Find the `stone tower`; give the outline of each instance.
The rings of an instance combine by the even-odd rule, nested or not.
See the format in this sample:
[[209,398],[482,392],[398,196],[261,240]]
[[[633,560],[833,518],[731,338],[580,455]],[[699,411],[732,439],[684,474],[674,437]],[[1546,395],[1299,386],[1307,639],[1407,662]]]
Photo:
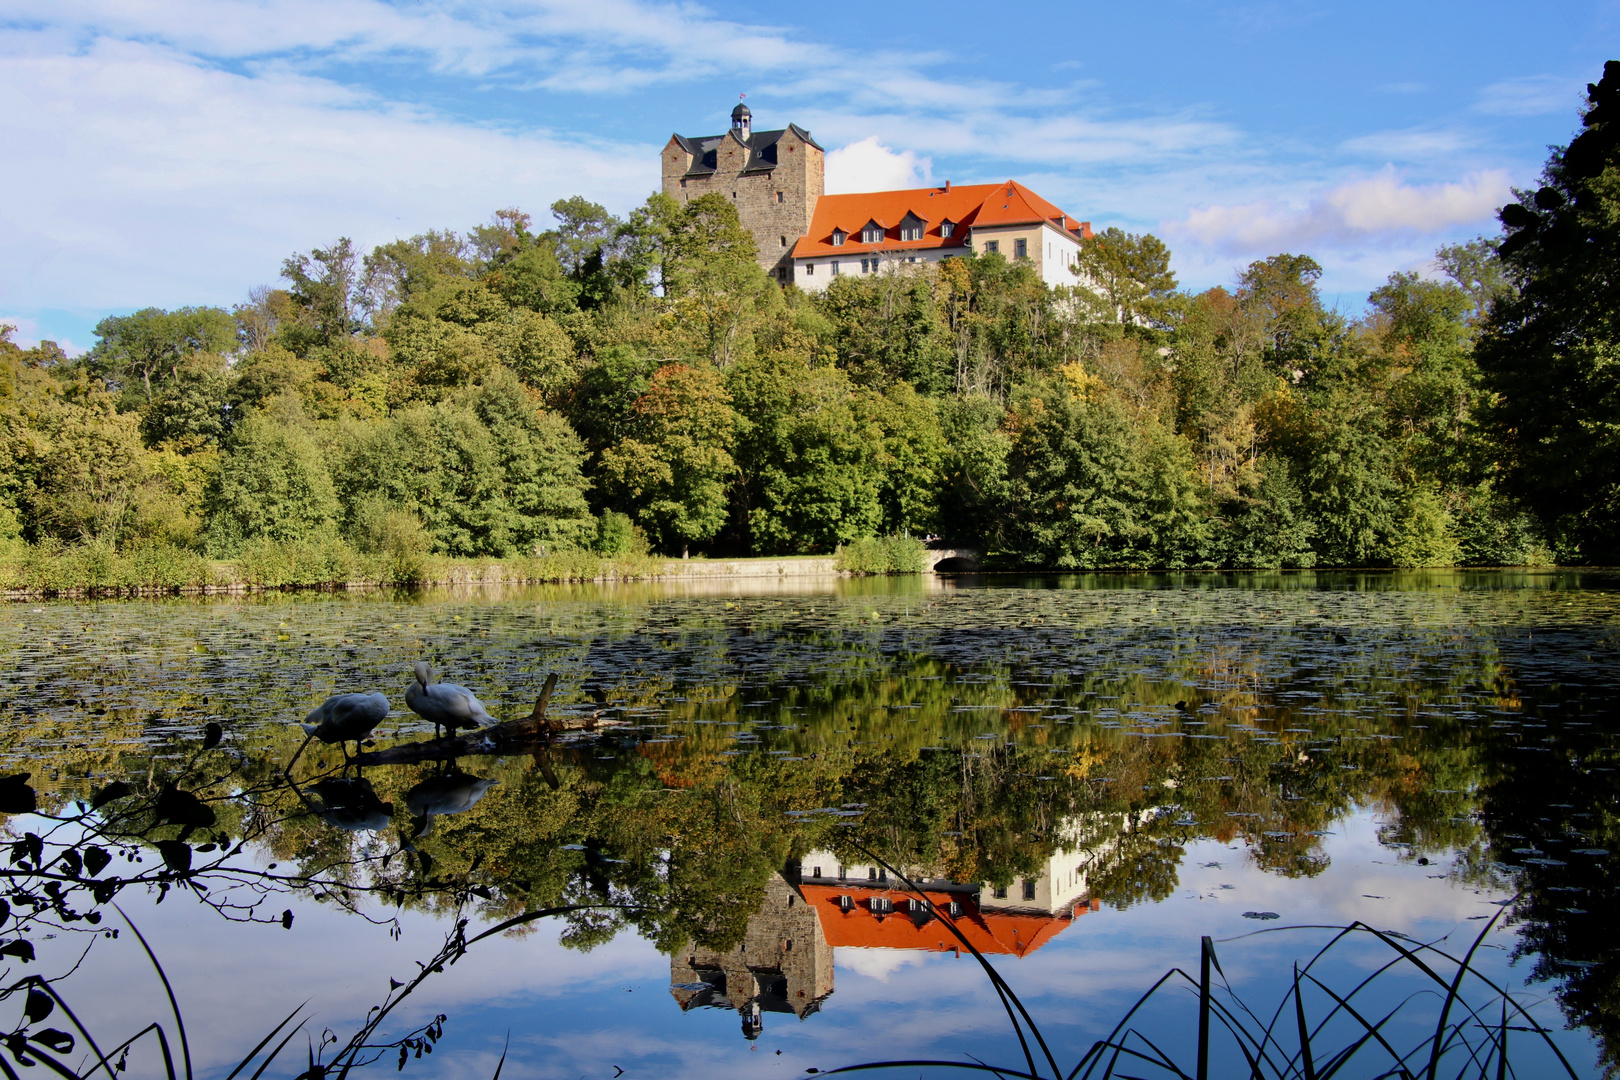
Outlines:
[[671,993],[684,1012],[703,1007],[734,1009],[740,1014],[744,1036],[751,1039],[759,1034],[766,1013],[794,1014],[801,1021],[819,1010],[822,1001],[833,992],[833,950],[827,943],[816,908],[808,903],[795,885],[778,873],[766,883],[764,904],[749,920],[742,944],[725,953],[688,944],[671,956]]
[[807,232],[817,204],[824,191],[825,152],[807,131],[793,124],[778,130],[757,131],[752,128],[751,110],[740,102],[733,110],[730,130],[723,135],[692,137],[673,134],[661,155],[662,191],[681,203],[715,192],[735,202],[741,222],[755,237],[760,267],[782,282],[792,280],[792,247]]

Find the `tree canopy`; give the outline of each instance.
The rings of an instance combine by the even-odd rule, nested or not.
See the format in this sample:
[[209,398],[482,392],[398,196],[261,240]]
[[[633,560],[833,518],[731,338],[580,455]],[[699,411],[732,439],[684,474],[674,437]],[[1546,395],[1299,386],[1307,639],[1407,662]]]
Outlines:
[[174,545],[228,559],[245,545],[318,538],[376,548],[383,533],[456,558],[595,549],[726,555],[816,553],[877,536],[934,533],[984,549],[994,566],[1056,568],[1404,566],[1614,560],[1620,548],[1620,395],[1614,373],[1620,335],[1620,64],[1590,89],[1578,136],[1550,157],[1541,184],[1501,210],[1503,235],[1440,248],[1436,275],[1395,272],[1355,318],[1322,303],[1322,266],[1306,253],[1279,253],[1237,269],[1234,289],[1181,290],[1162,240],[1109,227],[1083,243],[1073,285],[1048,287],[1031,262],[991,253],[840,277],[813,295],[767,278],[729,199],[653,196],[622,219],[581,195],[552,204],[550,229],[513,207],[466,231],[433,230],[361,251],[345,238],[286,258],[280,285],[255,289],[235,308],[146,309],[101,321],[96,348],[74,360],[48,342],[27,351],[0,335],[0,543]]

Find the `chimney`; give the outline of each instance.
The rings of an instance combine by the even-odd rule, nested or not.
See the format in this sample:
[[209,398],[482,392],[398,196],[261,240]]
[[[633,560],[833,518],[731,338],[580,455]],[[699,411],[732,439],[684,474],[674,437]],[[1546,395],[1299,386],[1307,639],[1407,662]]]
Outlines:
[[948,178],[944,185],[944,190],[949,191],[951,186],[951,182]]

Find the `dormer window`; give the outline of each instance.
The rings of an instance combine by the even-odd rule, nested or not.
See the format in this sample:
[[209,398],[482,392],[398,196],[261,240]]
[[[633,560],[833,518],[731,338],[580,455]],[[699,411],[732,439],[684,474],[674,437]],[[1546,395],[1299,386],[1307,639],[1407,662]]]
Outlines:
[[941,222],[940,227],[940,234],[942,238],[950,238],[954,232],[954,222],[947,219]]
[[919,241],[923,239],[926,222],[914,214],[909,212],[900,224],[900,241]]
[[861,242],[868,244],[880,243],[884,238],[885,230],[882,225],[873,220],[863,227],[861,235]]
[[842,229],[834,229],[831,235],[831,240],[832,246],[843,246],[847,235]]

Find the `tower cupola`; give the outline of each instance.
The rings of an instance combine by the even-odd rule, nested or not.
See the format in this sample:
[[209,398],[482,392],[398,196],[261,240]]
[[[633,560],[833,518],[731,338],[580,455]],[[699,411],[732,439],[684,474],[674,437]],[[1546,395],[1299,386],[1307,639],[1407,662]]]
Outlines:
[[751,135],[751,111],[746,104],[740,102],[732,111],[731,118],[731,126],[733,131],[737,133],[740,138],[746,141]]

